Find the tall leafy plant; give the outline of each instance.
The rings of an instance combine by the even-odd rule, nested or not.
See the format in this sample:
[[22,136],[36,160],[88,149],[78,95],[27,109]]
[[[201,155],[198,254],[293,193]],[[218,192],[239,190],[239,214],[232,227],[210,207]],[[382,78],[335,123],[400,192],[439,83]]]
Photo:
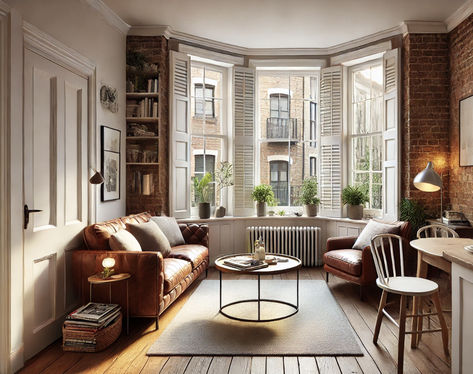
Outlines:
[[[222,161],[220,165],[215,172],[215,180],[217,187],[219,191],[226,187],[229,187],[234,185],[233,176],[233,166],[230,162],[226,161]],[[220,200],[221,198],[221,193],[220,195]]]
[[314,204],[319,204],[320,200],[317,196],[318,192],[318,185],[316,177],[312,177],[305,179],[302,184],[300,197],[299,198],[300,203],[307,205]]
[[264,203],[273,204],[275,200],[275,198],[274,193],[271,186],[266,184],[262,184],[255,187],[252,193],[252,196],[253,200],[262,203],[266,202]]
[[201,203],[210,203],[211,195],[212,191],[211,186],[212,178],[212,174],[208,171],[200,180],[198,177],[194,177],[193,180],[194,194],[196,202]]
[[400,220],[404,221],[408,221],[411,225],[411,235],[415,236],[419,228],[425,225],[426,221],[426,214],[423,206],[419,202],[406,198],[402,198],[400,205]]

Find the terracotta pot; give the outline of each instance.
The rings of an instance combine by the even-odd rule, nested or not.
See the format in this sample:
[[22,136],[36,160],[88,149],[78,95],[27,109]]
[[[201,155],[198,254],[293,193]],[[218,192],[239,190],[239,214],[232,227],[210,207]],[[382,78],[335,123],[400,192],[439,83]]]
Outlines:
[[199,209],[199,215],[200,219],[206,219],[210,218],[210,214],[211,210],[210,203],[199,203],[198,207]]
[[347,214],[348,218],[355,220],[361,220],[363,217],[363,205],[349,205],[348,203],[347,208]]
[[313,217],[317,216],[318,206],[317,204],[306,204],[305,207],[305,211],[307,216],[309,217]]
[[256,202],[256,212],[258,217],[261,217],[266,216],[266,212],[267,204],[264,202]]
[[222,206],[220,206],[216,208],[215,213],[215,217],[224,217],[226,213],[226,208]]

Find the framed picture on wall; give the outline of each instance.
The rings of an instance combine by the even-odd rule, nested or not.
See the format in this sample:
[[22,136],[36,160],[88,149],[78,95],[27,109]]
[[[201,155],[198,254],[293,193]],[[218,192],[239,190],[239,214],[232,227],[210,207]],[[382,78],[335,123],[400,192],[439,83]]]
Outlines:
[[459,122],[460,126],[459,137],[459,149],[460,153],[459,158],[460,162],[460,166],[473,166],[473,95],[460,100],[459,106]]
[[122,131],[105,126],[101,126],[101,148],[102,170],[102,174],[104,178],[104,182],[101,187],[101,201],[111,201],[120,199],[120,152],[121,132]]

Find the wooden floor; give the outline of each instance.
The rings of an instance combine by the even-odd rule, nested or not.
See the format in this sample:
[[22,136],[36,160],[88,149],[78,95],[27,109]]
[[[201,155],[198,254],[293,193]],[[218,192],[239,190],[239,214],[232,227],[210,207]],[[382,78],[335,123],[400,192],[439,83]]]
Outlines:
[[[379,292],[374,288],[368,290],[365,303],[359,300],[359,290],[357,286],[331,276],[329,283],[329,287],[355,330],[364,352],[364,357],[201,357],[146,357],[147,350],[171,321],[201,281],[196,282],[160,317],[160,331],[154,331],[154,323],[149,319],[131,319],[130,336],[123,334],[112,346],[100,353],[82,353],[62,352],[60,340],[53,344],[28,361],[21,373],[135,373],[188,374],[195,373],[236,374],[255,373],[278,374],[309,373],[395,373],[397,352],[397,328],[385,318],[383,322],[377,347],[372,342]],[[421,343],[417,349],[410,349],[410,341],[406,340],[404,373],[450,373],[450,363],[443,353],[440,333],[423,335]],[[303,268],[300,273],[301,279],[323,279],[324,273],[321,268]],[[398,301],[393,298],[393,305],[387,309],[397,316]],[[295,279],[295,274],[273,276],[278,279]],[[218,274],[215,270],[209,269],[209,279],[217,279]],[[447,322],[451,327],[450,315],[446,314]],[[448,297],[444,297],[442,301],[448,304]],[[432,321],[432,326],[437,326],[437,321]],[[240,276],[240,278],[252,278],[249,276]]]

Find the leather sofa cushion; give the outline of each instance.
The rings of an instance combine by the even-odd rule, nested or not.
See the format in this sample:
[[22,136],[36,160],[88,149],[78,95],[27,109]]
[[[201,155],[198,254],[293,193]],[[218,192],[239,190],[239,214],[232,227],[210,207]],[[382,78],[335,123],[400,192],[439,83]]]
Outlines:
[[362,269],[362,251],[354,249],[342,249],[338,250],[333,250],[325,253],[323,257],[324,259],[324,263],[332,267],[340,270],[346,273],[356,276],[360,276]]
[[187,276],[192,273],[192,267],[190,262],[176,258],[168,258],[170,257],[164,259],[164,294],[168,293],[172,290]]
[[137,239],[141,246],[142,250],[157,251],[162,253],[163,257],[167,257],[169,255],[171,248],[168,240],[157,224],[151,221],[144,223],[126,223],[127,230],[131,232]]
[[172,247],[169,257],[182,259],[187,261],[191,263],[193,269],[197,268],[208,256],[208,248],[201,245],[193,244],[188,244]]

